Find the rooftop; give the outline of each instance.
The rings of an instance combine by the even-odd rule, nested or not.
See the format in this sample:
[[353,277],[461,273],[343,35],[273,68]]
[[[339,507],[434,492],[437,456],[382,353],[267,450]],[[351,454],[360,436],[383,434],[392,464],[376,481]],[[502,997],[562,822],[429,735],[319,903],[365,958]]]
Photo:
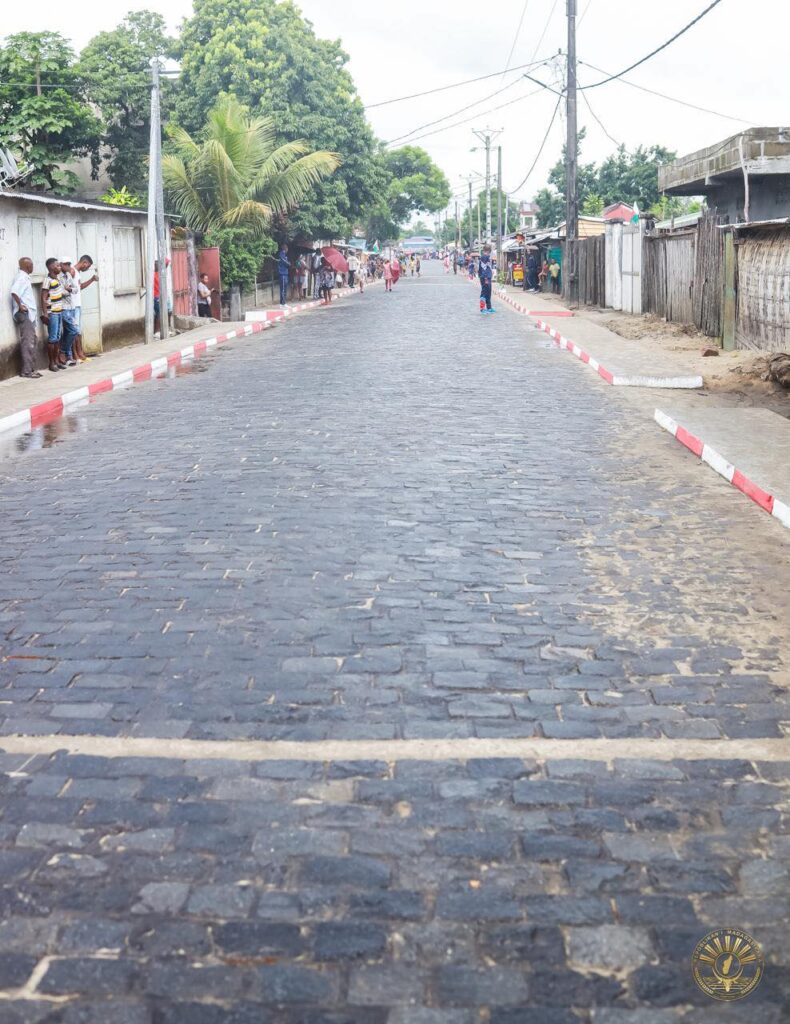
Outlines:
[[702,195],[709,189],[734,177],[742,177],[745,168],[749,175],[790,174],[790,127],[757,127],[737,134],[723,141],[689,154],[658,168],[658,190],[677,195]]
[[125,214],[131,214],[139,216],[147,216],[147,210],[143,208],[136,208],[124,207],[93,200],[87,200],[76,197],[64,197],[38,193],[0,189],[0,199],[8,199],[34,202],[47,205],[51,205],[86,210],[92,210]]

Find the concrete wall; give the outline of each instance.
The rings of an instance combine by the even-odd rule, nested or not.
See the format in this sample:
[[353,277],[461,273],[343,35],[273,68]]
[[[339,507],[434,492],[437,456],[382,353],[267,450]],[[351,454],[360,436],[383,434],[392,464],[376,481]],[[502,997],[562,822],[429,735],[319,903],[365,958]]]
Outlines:
[[[773,175],[758,177],[750,177],[750,206],[749,217],[750,221],[781,219],[790,217],[790,175]],[[729,223],[741,223],[744,218],[744,203],[745,195],[743,178],[729,179],[719,184],[710,186],[706,189],[708,206],[716,210],[721,217],[727,218]]]
[[[143,340],[144,330],[144,291],[142,287],[121,291],[115,280],[113,227],[139,228],[144,255],[146,214],[40,202],[2,193],[0,197],[0,359],[0,380],[18,373],[18,349],[16,329],[11,314],[10,288],[17,271],[18,258],[30,255],[34,260],[34,289],[38,298],[46,258],[68,256],[76,259],[84,253],[78,251],[78,225],[85,250],[92,256],[99,273],[98,291],[100,326],[97,321],[98,347],[108,349]],[[26,242],[19,237],[19,218],[34,218],[45,223],[39,252],[21,251]],[[45,365],[44,326],[39,321],[40,365]],[[98,285],[93,284],[82,293],[84,302]],[[84,239],[95,233],[96,244],[85,246]],[[143,254],[143,277],[145,263]]]

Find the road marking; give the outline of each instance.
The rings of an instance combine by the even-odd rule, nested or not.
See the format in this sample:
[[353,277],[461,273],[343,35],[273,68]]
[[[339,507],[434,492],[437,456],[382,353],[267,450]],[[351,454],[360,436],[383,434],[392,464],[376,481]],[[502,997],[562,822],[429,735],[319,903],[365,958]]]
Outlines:
[[49,735],[29,736],[12,735],[0,738],[0,751],[23,754],[51,754],[57,751],[101,757],[150,757],[183,760],[208,759],[247,761],[339,761],[372,760],[395,761],[410,760],[441,761],[483,758],[568,759],[610,762],[613,758],[662,760],[703,760],[790,761],[790,738],[715,740],[669,739],[594,739],[572,740],[540,738],[470,738],[387,740],[256,741],[246,740],[219,741],[166,738]]

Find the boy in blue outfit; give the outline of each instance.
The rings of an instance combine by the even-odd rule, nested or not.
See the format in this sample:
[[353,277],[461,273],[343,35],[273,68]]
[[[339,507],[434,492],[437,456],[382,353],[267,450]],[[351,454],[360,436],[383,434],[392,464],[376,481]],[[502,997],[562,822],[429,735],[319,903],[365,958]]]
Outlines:
[[481,283],[480,308],[480,313],[491,313],[495,312],[491,304],[493,273],[491,259],[491,247],[486,244],[479,261],[478,275]]

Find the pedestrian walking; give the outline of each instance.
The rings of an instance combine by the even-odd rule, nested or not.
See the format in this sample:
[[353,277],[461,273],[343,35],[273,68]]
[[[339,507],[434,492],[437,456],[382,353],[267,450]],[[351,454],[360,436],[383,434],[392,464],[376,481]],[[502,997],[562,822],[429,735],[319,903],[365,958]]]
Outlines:
[[321,280],[321,272],[323,259],[320,248],[316,248],[311,256],[310,267],[313,278],[313,298],[317,300],[320,296]]
[[495,312],[491,304],[493,276],[493,270],[491,260],[491,247],[486,245],[483,250],[479,262],[478,274],[481,286],[480,303],[480,313],[491,313]]
[[288,292],[288,285],[291,266],[291,262],[288,255],[288,245],[283,242],[277,256],[277,267],[279,279],[279,304],[282,306],[286,305]]
[[526,287],[528,291],[535,292],[539,292],[538,275],[538,263],[534,250],[531,250],[528,257],[527,266]]
[[391,262],[387,259],[383,265],[383,276],[385,283],[385,292],[392,292],[392,287],[393,275]]
[[348,284],[349,288],[354,288],[355,284],[356,276],[358,274],[360,266],[360,262],[357,256],[352,252],[347,259],[348,267]]
[[450,261],[449,254],[445,254],[443,262],[445,275],[450,273]]
[[327,258],[323,258],[320,273],[320,282],[319,293],[323,300],[323,304],[327,305],[331,304],[332,298],[332,290],[335,285],[335,271],[326,259]]
[[62,331],[63,287],[58,276],[61,268],[59,263],[55,258],[51,258],[46,261],[46,273],[43,280],[41,292],[42,308],[42,320],[47,327],[48,335],[47,342],[48,346],[49,368],[52,372],[66,368],[67,364],[65,358],[61,359],[59,350]]
[[303,299],[307,299],[309,273],[307,260],[303,254],[300,254],[296,261],[295,267],[297,288],[299,296]]
[[33,271],[33,261],[28,257],[21,257],[18,262],[18,271],[11,286],[12,314],[17,328],[20,350],[21,376],[27,378],[39,378],[43,375],[35,369],[36,355],[36,334],[35,330],[36,314],[36,303],[32,285],[31,275]]
[[552,258],[549,265],[549,277],[550,277],[552,293],[555,294],[560,294],[560,279],[561,267],[556,258]]
[[391,261],[392,279],[392,284],[393,288],[398,281],[401,274],[402,269],[400,260],[397,258]]
[[205,273],[200,275],[199,282],[197,288],[197,299],[198,315],[203,318],[211,318],[211,290],[209,286],[209,281],[208,274]]
[[418,278],[420,277],[421,273],[421,260],[419,256],[416,259],[416,274]]

